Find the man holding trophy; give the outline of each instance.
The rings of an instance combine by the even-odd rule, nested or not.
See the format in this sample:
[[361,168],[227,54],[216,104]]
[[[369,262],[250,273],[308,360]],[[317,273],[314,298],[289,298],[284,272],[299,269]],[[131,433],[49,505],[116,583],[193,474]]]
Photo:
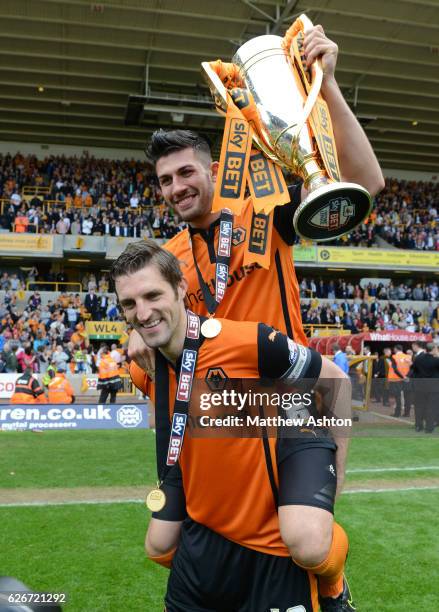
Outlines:
[[[190,131],[155,132],[147,152],[154,163],[165,201],[189,226],[165,245],[183,264],[183,272],[188,284],[187,306],[197,314],[226,318],[245,321],[263,321],[284,333],[297,343],[307,345],[301,322],[299,292],[291,252],[297,234],[316,240],[332,239],[352,229],[366,217],[370,208],[370,196],[383,189],[384,181],[379,166],[365,134],[343,98],[334,76],[338,47],[326,37],[321,26],[310,27],[305,17],[289,36],[247,53],[243,46],[235,56],[236,64],[212,63],[205,67],[218,110],[228,115],[220,163],[212,161],[206,141]],[[297,529],[297,544],[294,562],[317,575],[320,604],[322,611],[354,610],[343,574],[348,545],[347,537],[330,512],[305,505],[296,505],[294,518]],[[153,514],[146,540],[147,554],[156,561],[169,566],[178,541],[181,523],[185,515],[184,507],[163,510]],[[273,79],[277,69],[269,64],[272,55],[281,60],[281,71],[296,64],[294,101],[289,100],[285,117],[275,115],[264,103],[264,91],[258,90],[257,81]],[[150,351],[134,331],[130,339],[129,354],[134,360],[131,367],[133,378],[139,378],[143,369],[152,380],[155,366]],[[337,439],[337,492],[342,488],[347,439]],[[287,189],[278,167],[286,168],[302,177],[301,183]],[[279,106],[286,83],[282,75],[279,91],[272,96],[272,82],[269,87],[273,106]],[[308,79],[307,74],[317,59],[321,64]],[[297,106],[295,118],[288,114],[291,106]],[[245,199],[246,184],[252,197]],[[296,45],[296,59],[289,50]]]

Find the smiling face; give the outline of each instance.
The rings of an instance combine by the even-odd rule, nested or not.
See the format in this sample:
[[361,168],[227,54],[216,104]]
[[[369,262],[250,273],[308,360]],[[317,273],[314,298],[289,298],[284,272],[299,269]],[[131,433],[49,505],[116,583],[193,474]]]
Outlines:
[[178,352],[180,339],[184,337],[186,329],[186,316],[184,301],[187,285],[183,278],[176,290],[172,286],[162,275],[156,265],[149,264],[135,272],[117,277],[115,281],[116,292],[126,320],[138,331],[147,346],[151,348],[162,348],[164,353],[174,348]]
[[218,166],[218,162],[211,162],[201,153],[197,153],[190,147],[159,158],[156,164],[156,171],[163,196],[166,202],[179,216],[183,220],[189,223],[194,227],[204,227],[211,222],[210,215]]

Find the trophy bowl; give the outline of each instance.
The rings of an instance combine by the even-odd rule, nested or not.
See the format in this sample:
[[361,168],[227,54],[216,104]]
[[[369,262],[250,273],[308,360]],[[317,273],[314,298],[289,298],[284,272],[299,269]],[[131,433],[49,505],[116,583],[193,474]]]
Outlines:
[[[320,92],[323,74],[319,61],[314,62],[311,83],[306,82],[297,60],[289,49],[285,48],[284,38],[273,35],[265,35],[251,39],[241,46],[232,58],[232,64],[239,75],[239,83],[247,92],[252,102],[252,126],[254,144],[270,159],[291,173],[302,179],[307,195],[295,212],[293,221],[295,230],[302,238],[319,242],[334,240],[351,231],[369,215],[372,205],[372,198],[366,189],[360,185],[340,181],[335,142],[330,125],[329,112]],[[224,113],[227,109],[227,89],[207,62],[203,62],[203,69],[219,112]],[[311,23],[305,16],[301,16],[306,28]]]

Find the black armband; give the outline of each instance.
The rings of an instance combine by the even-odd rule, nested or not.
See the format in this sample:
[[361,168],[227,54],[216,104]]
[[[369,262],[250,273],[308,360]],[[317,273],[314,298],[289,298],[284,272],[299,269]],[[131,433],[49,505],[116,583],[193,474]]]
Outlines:
[[286,382],[294,382],[300,379],[310,379],[315,380],[319,377],[322,362],[321,355],[315,351],[295,342],[280,332],[264,324],[260,323],[258,326],[258,363],[259,373],[262,378],[280,379]]

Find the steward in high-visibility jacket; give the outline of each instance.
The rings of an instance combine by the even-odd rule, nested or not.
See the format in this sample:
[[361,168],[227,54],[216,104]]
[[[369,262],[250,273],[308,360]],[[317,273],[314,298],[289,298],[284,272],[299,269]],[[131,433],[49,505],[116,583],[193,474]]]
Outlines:
[[411,357],[400,350],[397,350],[391,359],[391,363],[387,373],[389,381],[400,381],[408,376],[412,362]]
[[50,363],[46,371],[42,377],[42,381],[43,385],[47,387],[52,379],[54,378],[56,374],[56,370],[54,366]]
[[[387,379],[389,384],[388,389],[389,397],[395,397],[395,406],[392,416],[397,417],[401,417],[401,393],[404,392],[404,381],[408,381],[408,377],[411,365],[411,357],[403,352],[401,345],[396,345],[394,354],[388,361],[389,365],[387,373]],[[407,410],[407,406],[405,406],[405,410]]]
[[110,356],[109,348],[105,346],[101,350],[101,358],[98,370],[98,383],[97,388],[101,391],[99,399],[99,403],[105,403],[110,394],[110,402],[114,403],[116,398],[116,394],[122,383],[119,373],[119,364]]
[[57,372],[56,376],[52,379],[48,386],[48,401],[52,404],[66,404],[73,403],[75,399],[73,387],[66,377],[65,372],[61,367]]
[[46,398],[44,392],[37,379],[33,376],[30,368],[26,368],[24,373],[16,380],[14,392],[10,401],[11,404],[27,404],[46,403]]

